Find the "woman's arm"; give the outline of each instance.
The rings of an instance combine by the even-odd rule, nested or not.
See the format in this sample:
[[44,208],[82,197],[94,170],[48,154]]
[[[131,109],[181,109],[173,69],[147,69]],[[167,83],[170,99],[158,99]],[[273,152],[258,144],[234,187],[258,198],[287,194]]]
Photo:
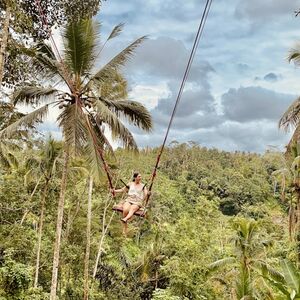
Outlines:
[[122,193],[128,190],[127,186],[131,186],[130,185],[130,184],[131,183],[127,184],[128,185],[123,187],[124,188],[117,189],[113,189],[113,192],[116,193]]

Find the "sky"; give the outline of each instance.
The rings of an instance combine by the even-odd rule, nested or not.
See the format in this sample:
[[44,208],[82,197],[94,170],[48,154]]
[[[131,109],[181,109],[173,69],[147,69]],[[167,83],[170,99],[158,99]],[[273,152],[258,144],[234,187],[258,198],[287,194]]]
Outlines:
[[[300,15],[297,19],[294,13],[300,6],[300,1],[292,0],[213,0],[211,8],[181,101],[168,139],[168,143],[174,140],[181,142],[193,141],[202,146],[230,151],[246,151],[262,153],[271,146],[282,150],[291,135],[278,129],[278,120],[285,110],[300,95],[300,69],[286,61],[289,50],[295,46],[300,37]],[[162,142],[180,85],[187,61],[206,0],[129,0],[106,0],[96,18],[102,23],[102,39],[108,36],[113,27],[120,23],[125,23],[125,27],[121,35],[108,44],[103,52],[102,63],[139,37],[147,35],[148,39],[140,46],[133,57],[122,70],[129,83],[129,98],[142,103],[149,109],[153,117],[154,127],[152,133],[145,133],[129,125],[139,146],[159,146]],[[55,131],[56,127],[49,121],[45,126]]]

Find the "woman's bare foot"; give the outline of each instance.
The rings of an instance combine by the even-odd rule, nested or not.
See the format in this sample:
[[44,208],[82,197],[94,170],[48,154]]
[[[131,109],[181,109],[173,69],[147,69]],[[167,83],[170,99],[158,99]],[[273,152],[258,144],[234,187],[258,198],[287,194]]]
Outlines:
[[127,222],[126,218],[124,218],[120,220],[124,223],[128,223]]

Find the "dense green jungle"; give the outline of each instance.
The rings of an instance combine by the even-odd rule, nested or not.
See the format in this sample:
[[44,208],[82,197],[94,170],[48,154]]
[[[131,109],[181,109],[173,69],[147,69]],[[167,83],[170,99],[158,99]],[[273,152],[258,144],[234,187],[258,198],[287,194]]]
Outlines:
[[[253,293],[257,299],[291,299],[290,294],[297,291],[292,279],[299,283],[299,272],[296,268],[298,251],[293,236],[289,236],[289,211],[294,200],[291,192],[282,199],[282,178],[273,172],[286,168],[287,161],[281,153],[269,151],[263,155],[238,152],[232,153],[206,148],[191,142],[182,144],[173,141],[165,151],[153,190],[146,219],[135,218],[130,224],[128,237],[123,237],[120,216],[111,210],[113,203],[120,201],[110,196],[104,174],[92,191],[92,212],[89,266],[90,274],[90,299],[231,299],[234,290],[238,293]],[[37,141],[34,147],[21,149],[17,152],[9,165],[1,170],[0,184],[1,214],[1,299],[48,299],[56,216],[56,209],[62,170],[61,159],[61,144],[49,138],[44,141]],[[59,299],[82,299],[85,261],[87,210],[89,177],[81,160],[72,160],[67,185],[58,290]],[[145,183],[151,174],[158,149],[142,149],[138,155],[119,148],[109,163],[114,176],[116,186],[123,186],[119,179],[130,180],[133,170],[139,170]],[[37,288],[33,288],[36,260],[37,242],[42,195],[47,183],[48,190],[45,201],[44,222],[41,245],[40,268]],[[49,165],[52,179],[47,182],[44,177],[45,171],[38,163],[46,159],[50,152],[56,152],[57,159],[55,167]],[[294,278],[288,270],[293,270]]]

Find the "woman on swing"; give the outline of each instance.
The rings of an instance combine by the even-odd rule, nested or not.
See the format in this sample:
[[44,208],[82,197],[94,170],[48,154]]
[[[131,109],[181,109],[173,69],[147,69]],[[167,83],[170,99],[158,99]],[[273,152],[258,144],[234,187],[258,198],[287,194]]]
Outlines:
[[136,171],[133,175],[133,181],[129,183],[124,187],[120,189],[114,189],[112,190],[113,194],[128,191],[127,197],[126,198],[123,204],[123,217],[121,220],[124,224],[124,228],[123,233],[125,233],[126,235],[127,229],[127,222],[133,217],[134,213],[140,209],[143,205],[144,200],[148,194],[151,194],[147,190],[144,184],[141,183],[141,174],[137,172]]

